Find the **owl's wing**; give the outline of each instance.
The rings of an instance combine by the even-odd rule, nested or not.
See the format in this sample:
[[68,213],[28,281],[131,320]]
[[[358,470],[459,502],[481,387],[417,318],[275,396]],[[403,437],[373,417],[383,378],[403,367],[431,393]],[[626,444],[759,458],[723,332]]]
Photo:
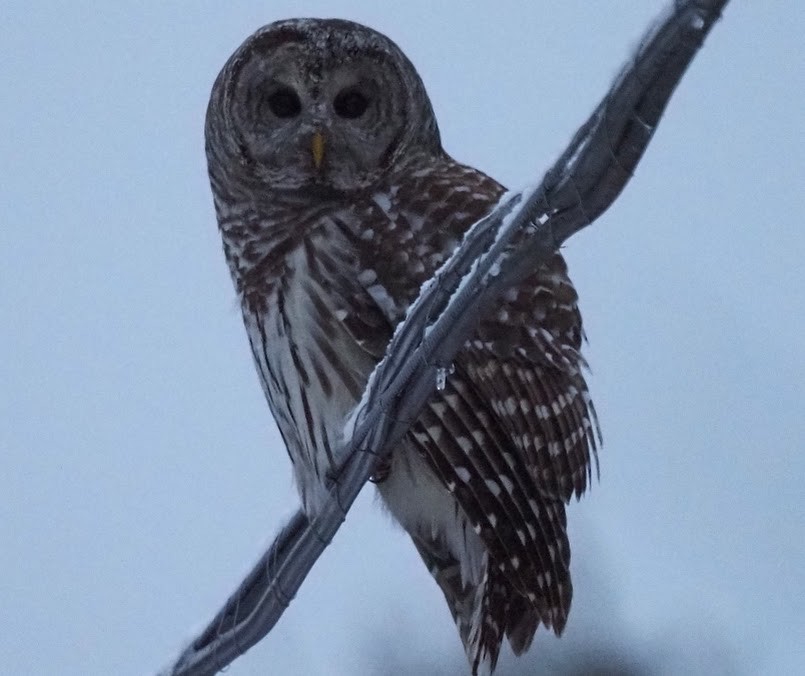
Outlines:
[[[503,633],[507,634],[516,654],[528,648],[539,622],[559,633],[565,625],[572,596],[569,568],[570,550],[566,531],[565,502],[584,491],[590,477],[592,460],[596,452],[596,419],[582,374],[579,352],[581,329],[575,294],[566,275],[565,263],[558,255],[530,279],[507,294],[496,315],[481,322],[477,333],[457,356],[454,373],[448,377],[444,390],[433,398],[409,435],[461,508],[486,547],[491,564],[487,568],[488,579],[475,590],[462,587],[458,568],[447,560],[450,555],[435,542],[418,542],[417,547],[443,590],[472,660],[488,655],[494,663]],[[480,602],[486,623],[474,627],[462,609],[473,605]],[[473,627],[479,635],[469,635]]]
[[529,473],[543,497],[567,502],[574,494],[578,497],[583,493],[591,477],[600,434],[594,409],[582,371],[587,366],[580,353],[582,338],[581,318],[577,305],[577,294],[568,277],[564,259],[557,253],[526,281],[506,293],[494,316],[483,318],[476,334],[459,356],[459,360],[466,369],[471,381],[488,402],[498,420],[508,431],[511,442],[528,467]]
[[[524,282],[504,294],[494,316],[482,318],[477,331],[457,356],[443,391],[436,391],[407,436],[457,503],[471,528],[481,537],[488,558],[482,584],[465,586],[459,560],[439,539],[412,535],[422,558],[441,587],[458,627],[473,665],[496,660],[502,636],[506,633],[516,653],[527,649],[540,622],[560,633],[565,624],[572,595],[569,568],[570,549],[566,531],[565,502],[586,488],[596,447],[596,419],[581,370],[581,323],[576,296],[561,256],[557,254]],[[491,208],[504,190],[494,181],[467,167],[450,165],[446,170],[403,184],[397,192],[398,203],[373,219],[386,231],[363,242],[362,268],[374,270],[364,276],[366,290],[393,325],[398,323],[423,282],[444,259],[468,227]]]

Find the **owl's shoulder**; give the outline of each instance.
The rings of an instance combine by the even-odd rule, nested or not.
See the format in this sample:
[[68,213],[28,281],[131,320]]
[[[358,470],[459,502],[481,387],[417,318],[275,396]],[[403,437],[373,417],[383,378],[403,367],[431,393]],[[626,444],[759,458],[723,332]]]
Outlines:
[[422,158],[419,162],[400,167],[361,199],[350,204],[343,220],[351,222],[355,247],[368,288],[384,290],[382,295],[393,299],[397,311],[388,315],[393,322],[398,321],[425,281],[430,278],[457,246],[466,231],[493,208],[505,190],[501,185],[480,171],[459,163],[446,156]]
[[460,163],[445,154],[395,173],[391,178],[388,187],[392,205],[407,212],[426,216],[429,224],[434,226],[467,228],[476,220],[490,211],[506,190],[502,185],[480,170]]

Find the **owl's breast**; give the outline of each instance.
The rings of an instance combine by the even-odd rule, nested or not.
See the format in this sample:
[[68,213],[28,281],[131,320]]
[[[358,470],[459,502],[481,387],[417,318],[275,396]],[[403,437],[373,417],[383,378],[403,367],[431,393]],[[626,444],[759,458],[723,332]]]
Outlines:
[[[255,288],[249,286],[242,295],[244,319],[265,394],[293,461],[297,481],[306,509],[314,510],[325,496],[322,484],[327,471],[335,462],[334,453],[340,443],[344,420],[361,396],[368,378],[390,337],[391,327],[358,278],[361,273],[355,254],[337,232],[318,230],[312,236],[299,239],[298,246],[283,253],[282,260],[273,263],[279,273],[272,283]],[[254,301],[254,293],[259,293],[259,302]]]

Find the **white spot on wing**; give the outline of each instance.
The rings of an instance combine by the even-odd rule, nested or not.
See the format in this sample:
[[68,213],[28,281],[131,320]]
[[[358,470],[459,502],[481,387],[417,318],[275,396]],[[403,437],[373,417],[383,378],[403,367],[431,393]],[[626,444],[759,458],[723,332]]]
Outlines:
[[459,445],[462,450],[466,453],[470,453],[473,449],[473,443],[468,437],[464,436],[456,436],[456,441]]
[[495,480],[487,479],[485,483],[487,487],[493,495],[497,496],[501,493],[501,489],[499,484]]
[[440,401],[436,401],[431,404],[431,408],[436,415],[440,418],[444,415],[447,409],[446,403]]
[[470,481],[471,477],[471,474],[467,468],[462,466],[455,467],[456,476],[462,481],[466,483]]
[[365,287],[371,284],[377,280],[377,275],[375,271],[371,269],[365,269],[358,273],[357,280],[361,285]]
[[374,201],[383,212],[389,213],[391,209],[391,201],[388,195],[384,193],[375,193],[373,196]]
[[400,312],[399,306],[391,297],[383,285],[377,284],[372,284],[366,288],[367,292],[388,319],[393,319],[397,318]]
[[517,404],[514,397],[510,395],[503,403],[508,414],[513,416],[517,409]]

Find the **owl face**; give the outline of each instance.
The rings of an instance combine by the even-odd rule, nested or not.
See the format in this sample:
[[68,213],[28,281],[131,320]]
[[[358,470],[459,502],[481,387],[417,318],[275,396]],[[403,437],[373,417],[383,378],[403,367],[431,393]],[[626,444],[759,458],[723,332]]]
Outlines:
[[[364,189],[379,181],[392,166],[398,166],[405,156],[419,150],[440,151],[438,132],[431,108],[419,76],[398,47],[387,38],[366,27],[346,21],[305,19],[278,22],[263,28],[247,40],[225,66],[214,88],[207,125],[226,123],[226,135],[238,143],[231,149],[238,154],[241,166],[268,188],[295,190],[307,188],[346,191]],[[211,121],[213,105],[222,107]],[[219,84],[225,96],[214,96]]]

